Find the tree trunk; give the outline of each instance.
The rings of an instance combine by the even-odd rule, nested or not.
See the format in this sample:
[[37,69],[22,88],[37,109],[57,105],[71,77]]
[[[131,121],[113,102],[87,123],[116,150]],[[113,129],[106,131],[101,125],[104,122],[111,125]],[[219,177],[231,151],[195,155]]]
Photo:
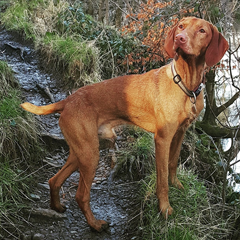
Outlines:
[[217,110],[215,95],[215,71],[211,70],[206,74],[206,81],[207,79],[206,86],[206,108],[202,123],[206,124],[215,126],[216,124],[215,117],[216,119],[216,108]]
[[92,16],[94,16],[94,10],[93,3],[94,2],[90,1],[89,0],[88,5],[86,9],[86,13]]
[[[117,7],[115,17],[115,26],[118,28],[120,28],[122,23],[122,9],[121,11],[120,7]],[[119,0],[118,3],[118,5],[121,6],[120,3],[122,1]]]
[[98,21],[102,22],[104,17],[103,10],[103,8],[105,0],[101,0],[100,3],[98,15]]
[[105,19],[105,24],[108,25],[109,25],[109,0],[106,0],[106,6]]

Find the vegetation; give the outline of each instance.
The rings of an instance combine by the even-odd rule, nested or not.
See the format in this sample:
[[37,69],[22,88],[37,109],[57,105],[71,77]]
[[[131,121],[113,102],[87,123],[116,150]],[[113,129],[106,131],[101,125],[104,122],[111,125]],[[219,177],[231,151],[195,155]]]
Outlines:
[[224,205],[220,199],[222,188],[222,182],[224,174],[224,168],[220,161],[213,141],[208,135],[203,133],[199,135],[193,128],[188,131],[183,143],[179,169],[178,174],[179,179],[184,186],[184,190],[180,190],[170,186],[169,193],[170,204],[174,209],[174,214],[165,221],[159,212],[158,201],[156,194],[156,174],[154,161],[155,157],[153,136],[146,132],[136,128],[126,128],[122,134],[128,136],[126,143],[118,154],[118,165],[121,165],[120,172],[129,173],[133,180],[140,180],[141,189],[138,196],[141,200],[141,214],[134,217],[138,219],[139,225],[130,224],[132,233],[134,228],[134,234],[138,233],[143,239],[189,239],[193,240],[202,239],[228,239],[232,232],[235,220],[239,214],[238,203],[239,196],[234,194],[231,187],[227,188],[228,204]]
[[114,175],[121,175],[121,172],[128,173],[132,180],[138,180],[143,178],[150,174],[154,170],[155,162],[155,149],[153,137],[153,134],[147,132],[137,127],[133,127],[127,126],[129,127],[125,127],[121,135],[126,137],[126,142],[117,154],[117,164],[114,169]]
[[37,143],[37,138],[36,125],[33,117],[29,114],[26,113],[18,107],[21,102],[21,94],[19,89],[18,84],[15,80],[14,75],[10,67],[6,63],[1,61],[0,64],[0,79],[1,83],[0,90],[1,95],[0,96],[0,140],[1,144],[0,146],[1,158],[8,159],[13,159],[18,157],[21,155],[26,157],[29,156],[30,149]]
[[[156,185],[156,176],[155,172],[144,180],[142,186],[142,190],[145,195],[145,199],[142,204],[141,223],[140,232],[141,230],[144,239],[182,239],[186,240],[209,239],[228,239],[235,218],[233,209],[212,203],[211,199],[213,196],[208,193],[204,183],[199,180],[191,171],[180,169],[178,176],[184,187],[184,191],[171,187],[169,195],[170,199],[170,204],[174,207],[175,213],[166,221],[164,221],[158,211],[158,200],[155,194]],[[226,215],[223,219],[222,217],[223,211]]]
[[[239,87],[239,72],[233,74],[232,69],[239,69],[238,45],[232,45],[237,42],[236,36],[231,29],[239,22],[239,12],[238,5],[236,0],[223,6],[221,1],[185,1],[175,0],[164,4],[153,0],[145,1],[140,5],[135,1],[128,1],[127,7],[123,8],[119,1],[110,1],[113,5],[114,11],[109,10],[109,0],[96,1],[98,8],[93,6],[93,1],[87,1],[88,9],[84,9],[84,4],[77,1],[73,4],[66,1],[19,0],[8,3],[8,8],[1,17],[1,21],[8,29],[20,31],[28,39],[32,39],[45,57],[46,61],[57,70],[63,70],[68,88],[75,88],[93,82],[123,74],[140,73],[159,67],[167,62],[168,58],[164,53],[163,44],[166,34],[171,26],[183,16],[194,16],[203,17],[217,26],[225,35],[230,34],[232,38],[227,58],[216,67],[208,71],[206,75],[207,80],[206,87],[206,109],[200,119],[188,133],[184,141],[180,161],[183,169],[191,169],[194,173],[181,170],[180,178],[186,190],[182,192],[171,187],[170,192],[171,203],[175,210],[174,216],[165,221],[161,219],[158,213],[157,200],[155,196],[155,174],[146,175],[154,171],[154,151],[152,135],[144,132],[128,129],[129,139],[127,149],[118,153],[122,168],[127,169],[134,180],[147,176],[143,182],[142,194],[145,198],[143,204],[140,230],[144,239],[178,239],[212,239],[227,238],[232,230],[233,222],[239,213],[239,194],[232,201],[233,190],[228,184],[227,176],[232,173],[231,180],[239,183],[239,174],[233,172],[234,164],[239,161],[236,157],[239,151],[237,142],[239,138],[239,109],[238,105]],[[32,128],[23,127],[19,117],[22,113],[14,107],[19,103],[3,93],[0,103],[0,112],[4,113],[4,124],[12,129],[18,127],[22,130],[28,129],[25,134],[27,140]],[[228,151],[224,150],[223,138],[227,138],[232,143]],[[13,148],[18,147],[15,157],[26,148],[14,143],[15,139],[12,144]],[[6,92],[5,87],[9,85],[3,82],[1,92]],[[8,91],[11,96],[17,96],[16,90]],[[13,150],[6,152],[4,156],[10,156]],[[114,21],[110,16],[109,12],[116,15]],[[104,14],[102,10],[104,3],[106,10]],[[119,29],[110,25],[114,22]],[[222,9],[230,13],[225,15]],[[237,209],[231,210],[232,205]],[[125,23],[120,26],[119,22]],[[11,103],[12,107],[7,106]]]
[[97,82],[100,80],[99,71],[98,50],[86,42],[77,40],[77,38],[69,37],[64,38],[54,34],[48,33],[44,38],[41,46],[37,47],[41,49],[42,54],[47,57],[45,61],[55,66],[56,70],[61,69],[65,76],[65,84],[69,89],[78,88],[86,84]]
[[30,1],[28,4],[26,1],[18,1],[16,2],[6,9],[5,13],[2,17],[2,20],[7,28],[11,30],[15,30],[22,31],[27,39],[30,38],[35,38],[34,26],[29,20],[31,16],[29,9],[35,7],[37,2],[38,1],[32,2],[34,1]]
[[[14,226],[16,219],[20,219],[19,211],[24,207],[27,207],[24,201],[28,192],[29,181],[30,177],[26,177],[26,169],[30,167],[29,164],[33,159],[36,164],[38,160],[40,152],[35,121],[31,115],[26,113],[19,108],[21,94],[16,81],[12,69],[4,62],[0,60],[0,220],[1,218],[0,225],[3,230],[8,231],[10,225]],[[0,231],[0,238],[2,237]]]
[[111,78],[120,74],[126,69],[121,65],[124,60],[126,55],[130,53],[134,49],[136,45],[131,36],[123,37],[121,33],[118,29],[109,26],[105,26],[93,19],[93,17],[83,12],[82,4],[76,3],[60,12],[59,17],[57,24],[57,28],[60,34],[71,36],[72,35],[76,35],[86,41],[90,41],[92,46],[96,46],[99,50],[99,57],[101,64],[101,74],[103,79]]
[[120,75],[125,68],[122,64],[125,55],[131,52],[135,45],[134,40],[130,37],[122,37],[122,34],[115,28],[102,25],[96,21],[89,15],[85,14],[79,2],[72,6],[66,1],[57,1],[56,3],[52,0],[47,3],[35,0],[29,1],[21,0],[23,1],[13,1],[12,5],[4,13],[1,19],[3,23],[8,29],[21,31],[24,36],[28,39],[32,39],[35,43],[37,48],[47,57],[47,63],[53,65],[57,71],[61,70],[65,76],[66,84],[70,89],[79,87],[87,83],[92,83],[100,80],[101,76],[105,79]]

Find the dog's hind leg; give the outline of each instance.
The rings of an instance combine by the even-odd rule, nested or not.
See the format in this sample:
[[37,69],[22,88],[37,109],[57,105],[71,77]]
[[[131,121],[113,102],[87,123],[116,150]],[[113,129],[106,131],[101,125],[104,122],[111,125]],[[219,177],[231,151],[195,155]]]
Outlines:
[[87,221],[91,228],[95,229],[96,231],[100,232],[108,227],[108,223],[102,220],[97,220],[94,216],[91,210],[90,205],[90,192],[92,184],[92,182],[94,178],[96,170],[99,160],[99,154],[98,145],[94,143],[95,144],[88,144],[84,143],[84,149],[83,149],[77,154],[79,163],[79,167],[80,175],[78,188],[76,194],[76,200],[80,208],[85,216]]
[[76,109],[73,109],[72,106],[65,108],[61,115],[59,122],[60,127],[67,142],[74,155],[75,161],[78,163],[74,166],[79,167],[80,176],[79,179],[79,183],[76,194],[76,200],[80,208],[85,216],[87,221],[90,226],[97,231],[100,231],[104,229],[108,226],[107,222],[100,220],[95,219],[90,207],[90,192],[92,184],[95,174],[96,170],[99,160],[99,145],[97,120],[96,112],[91,110],[89,105],[85,106],[83,101],[77,105]]
[[59,192],[60,188],[64,182],[72,173],[78,169],[78,160],[70,148],[70,154],[65,164],[59,172],[53,177],[49,180],[50,192],[50,196],[51,198],[50,203],[50,207],[55,210],[59,212],[63,212],[66,210],[65,206],[60,203],[60,201]]

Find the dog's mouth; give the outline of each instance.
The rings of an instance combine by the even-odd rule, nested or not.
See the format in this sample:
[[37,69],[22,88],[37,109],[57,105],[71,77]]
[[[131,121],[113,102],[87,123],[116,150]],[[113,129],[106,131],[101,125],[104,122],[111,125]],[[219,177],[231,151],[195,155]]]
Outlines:
[[177,60],[179,56],[180,56],[187,61],[188,59],[192,59],[192,57],[195,57],[195,54],[191,53],[188,51],[183,50],[181,47],[178,47],[175,51],[176,53],[174,59]]
[[186,44],[174,44],[174,48],[173,48],[175,52],[179,55],[194,55],[192,52],[192,48],[190,47]]

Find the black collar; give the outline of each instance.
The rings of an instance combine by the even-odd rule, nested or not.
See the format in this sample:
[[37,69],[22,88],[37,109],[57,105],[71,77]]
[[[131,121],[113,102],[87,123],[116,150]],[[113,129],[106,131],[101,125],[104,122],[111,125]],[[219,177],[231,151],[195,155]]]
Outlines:
[[200,84],[196,90],[192,91],[189,90],[182,81],[181,77],[176,71],[174,63],[174,59],[171,64],[171,68],[173,76],[173,81],[182,89],[185,94],[191,98],[194,98],[195,99],[201,92],[204,87],[204,78],[203,80]]

